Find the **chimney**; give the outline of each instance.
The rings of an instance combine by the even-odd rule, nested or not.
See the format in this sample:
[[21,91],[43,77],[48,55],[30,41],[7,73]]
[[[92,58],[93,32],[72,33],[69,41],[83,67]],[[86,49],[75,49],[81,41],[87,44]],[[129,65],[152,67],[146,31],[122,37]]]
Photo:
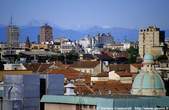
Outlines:
[[74,91],[74,90],[76,86],[71,82],[68,83],[68,84],[64,86],[66,90],[65,94],[63,95],[67,95],[71,96],[76,95]]

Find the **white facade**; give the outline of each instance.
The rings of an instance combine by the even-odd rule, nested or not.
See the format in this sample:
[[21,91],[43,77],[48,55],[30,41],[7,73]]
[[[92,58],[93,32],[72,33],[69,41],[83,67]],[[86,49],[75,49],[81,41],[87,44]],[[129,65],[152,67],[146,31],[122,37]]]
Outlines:
[[68,53],[74,49],[75,47],[75,43],[69,40],[63,40],[65,41],[61,41],[61,53]]
[[111,50],[117,49],[122,51],[123,49],[124,51],[124,46],[125,48],[124,44],[107,44],[103,46],[105,47],[103,48],[113,49]]
[[26,70],[26,69],[23,64],[4,64],[4,70]]
[[92,38],[91,38],[87,36],[88,37],[84,37],[84,38],[79,40],[78,43],[79,44],[81,45],[85,52],[86,53],[91,53],[92,47]]
[[123,49],[126,50],[130,48],[131,47],[131,43],[122,43],[123,45]]

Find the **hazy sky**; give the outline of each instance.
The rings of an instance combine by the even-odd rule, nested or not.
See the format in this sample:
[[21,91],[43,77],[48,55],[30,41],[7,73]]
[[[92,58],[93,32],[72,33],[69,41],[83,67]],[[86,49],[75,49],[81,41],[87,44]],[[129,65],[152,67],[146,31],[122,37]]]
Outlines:
[[10,20],[10,16],[13,16],[13,20],[15,24],[20,25],[37,25],[47,23],[67,28],[82,28],[94,26],[113,27],[135,28],[144,27],[148,25],[154,24],[163,29],[169,29],[169,0],[0,0],[0,24],[9,24]]

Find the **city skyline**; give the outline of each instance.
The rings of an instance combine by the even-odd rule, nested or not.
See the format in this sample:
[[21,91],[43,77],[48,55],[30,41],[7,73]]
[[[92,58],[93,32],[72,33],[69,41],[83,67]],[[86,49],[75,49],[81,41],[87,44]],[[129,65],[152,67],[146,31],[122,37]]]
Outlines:
[[162,29],[169,29],[169,24],[168,20],[169,18],[169,14],[167,13],[169,1],[167,0],[148,0],[150,1],[144,0],[141,1],[137,0],[124,0],[126,1],[118,0],[106,0],[108,1],[102,0],[84,0],[86,1],[74,0],[69,1],[61,0],[51,0],[47,1],[43,0],[37,0],[35,1],[31,0],[27,1],[17,0],[1,0],[0,3],[1,10],[0,11],[0,24],[7,25],[10,23],[10,18],[12,15],[14,24],[21,26],[28,25],[42,25],[48,22],[50,25],[63,27],[69,29],[84,29],[95,26],[98,26],[106,28],[113,27],[120,27],[127,28],[138,29],[142,27],[146,27],[149,25],[156,25]]

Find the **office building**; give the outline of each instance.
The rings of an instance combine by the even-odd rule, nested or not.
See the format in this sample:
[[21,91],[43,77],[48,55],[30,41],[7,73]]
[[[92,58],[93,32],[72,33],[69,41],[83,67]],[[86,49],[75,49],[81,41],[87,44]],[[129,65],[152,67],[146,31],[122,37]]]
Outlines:
[[53,40],[53,31],[52,27],[47,24],[46,24],[42,26],[41,25],[40,34],[40,38],[39,39],[40,43],[42,43],[49,42]]
[[19,28],[11,23],[7,28],[7,43],[9,48],[15,48],[19,47]]

